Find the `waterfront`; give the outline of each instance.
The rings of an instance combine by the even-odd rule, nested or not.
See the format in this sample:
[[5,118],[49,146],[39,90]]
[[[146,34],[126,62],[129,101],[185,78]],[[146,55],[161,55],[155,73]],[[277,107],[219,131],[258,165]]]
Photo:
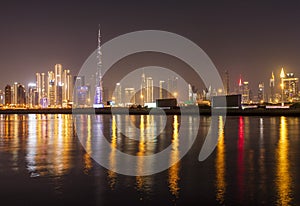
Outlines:
[[[198,156],[211,122],[211,116],[201,116],[199,130],[194,130],[193,120],[194,116],[184,115],[180,116],[174,115],[167,116],[166,129],[162,128],[157,115],[126,115],[82,115],[81,120],[88,124],[79,131],[74,131],[72,115],[60,114],[41,114],[7,115],[1,114],[0,119],[0,200],[7,205],[116,205],[120,204],[131,205],[197,205],[204,203],[211,205],[263,204],[282,205],[300,205],[299,191],[300,187],[300,150],[299,117],[265,117],[253,116],[249,117],[235,116],[227,117],[223,131],[223,117],[218,117],[216,130],[219,136],[219,142],[213,153],[203,162],[198,162]],[[101,121],[104,133],[112,147],[133,155],[147,155],[159,152],[172,143],[173,147],[170,157],[170,161],[180,155],[179,145],[184,141],[190,141],[191,136],[198,132],[197,138],[191,149],[183,159],[169,169],[154,175],[137,177],[121,175],[100,167],[87,153],[93,154],[98,148],[92,144],[95,131],[93,125],[94,119]],[[151,128],[143,137],[143,141],[136,141],[126,138],[116,127],[118,121],[122,123],[121,127],[126,128],[132,123],[139,127]],[[113,151],[107,158],[112,167],[116,167],[115,153]],[[76,134],[89,131],[87,135],[82,146]],[[156,132],[164,129],[157,138],[146,141]],[[186,128],[180,128],[180,122],[186,123]],[[183,130],[185,135],[178,135],[179,128]]]

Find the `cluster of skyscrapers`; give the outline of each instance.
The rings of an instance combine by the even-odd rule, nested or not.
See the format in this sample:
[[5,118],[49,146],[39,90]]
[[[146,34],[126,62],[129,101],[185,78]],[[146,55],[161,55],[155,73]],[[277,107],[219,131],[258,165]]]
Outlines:
[[114,91],[112,95],[112,101],[113,105],[118,106],[128,106],[136,104],[144,105],[154,103],[156,99],[173,98],[178,98],[178,92],[177,87],[178,77],[174,76],[174,77],[168,79],[167,81],[163,80],[159,80],[159,85],[154,87],[154,79],[150,76],[146,76],[144,71],[141,76],[141,81],[140,88],[127,87],[123,89],[120,82],[116,83]]
[[25,86],[17,82],[12,85],[6,85],[4,92],[4,98],[2,97],[3,101],[1,103],[9,107],[27,107],[31,108],[40,107],[44,108],[49,107],[55,107],[59,108],[64,107],[68,107],[72,103],[73,83],[72,75],[68,69],[63,70],[62,65],[60,64],[56,64],[54,70],[55,71],[48,71],[48,73],[36,73],[36,81],[28,84],[27,92]]
[[271,77],[269,81],[269,88],[266,89],[265,85],[262,81],[258,85],[257,96],[254,96],[249,86],[249,81],[242,81],[242,78],[239,79],[238,90],[234,92],[242,95],[242,104],[260,103],[264,103],[266,102],[275,104],[282,102],[296,102],[300,101],[300,94],[298,88],[299,82],[299,78],[295,77],[294,73],[288,72],[286,73],[282,67],[278,80],[272,71]]

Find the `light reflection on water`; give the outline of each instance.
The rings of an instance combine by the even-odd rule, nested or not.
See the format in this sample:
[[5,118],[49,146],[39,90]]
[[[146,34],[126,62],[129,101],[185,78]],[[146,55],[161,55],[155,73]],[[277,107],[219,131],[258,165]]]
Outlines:
[[[299,165],[299,118],[295,117],[227,117],[225,128],[223,117],[219,117],[216,126],[219,141],[213,154],[205,161],[206,167],[200,167],[204,164],[195,161],[193,153],[198,155],[206,133],[211,120],[210,116],[201,118],[199,131],[193,131],[193,116],[168,116],[165,130],[161,125],[163,119],[158,116],[150,116],[98,115],[94,116],[82,115],[82,121],[87,122],[84,131],[75,131],[79,134],[86,134],[83,142],[86,152],[78,151],[78,141],[75,136],[71,115],[0,115],[0,174],[6,174],[12,172],[23,174],[31,179],[40,180],[47,178],[55,183],[54,186],[61,188],[67,186],[67,182],[56,182],[55,178],[66,177],[72,173],[80,174],[77,178],[90,177],[94,178],[92,187],[98,192],[104,191],[113,197],[127,189],[131,191],[125,199],[135,195],[141,201],[148,197],[148,201],[156,199],[160,200],[166,197],[170,200],[179,204],[207,202],[211,204],[266,204],[289,205],[299,203],[299,195],[296,189],[300,187],[297,177]],[[164,149],[172,143],[172,148],[169,158],[169,163],[175,163],[168,170],[156,175],[147,176],[127,177],[101,167],[91,158],[90,154],[101,154],[101,140],[93,135],[103,130],[111,146],[111,150],[107,158],[111,168],[119,167],[115,152],[119,150],[125,153],[139,156],[137,171],[152,166],[156,162],[149,162],[145,164],[143,156],[154,154]],[[190,154],[181,161],[177,161],[180,155],[180,142],[189,141],[194,132],[199,132],[198,137],[201,141],[195,143]],[[205,191],[212,185],[214,198],[201,199],[193,201],[189,197]],[[138,136],[139,141],[125,137],[121,131],[125,131]],[[180,128],[181,118],[188,123],[189,128]],[[138,134],[128,126],[130,124],[140,129]],[[184,136],[179,136],[179,129],[184,129]],[[199,182],[191,182],[190,179],[202,180]],[[191,178],[190,172],[199,176]],[[157,131],[162,131],[160,135],[156,136]],[[203,180],[201,176],[208,178]]]
[[292,182],[290,174],[289,146],[288,130],[287,125],[287,121],[286,117],[281,117],[280,120],[280,135],[278,143],[278,147],[276,152],[277,166],[277,175],[276,182],[278,193],[278,197],[277,204],[280,205],[290,205],[292,200],[291,193],[291,184]]
[[224,125],[222,116],[220,116],[219,119],[219,125],[218,132],[219,138],[217,148],[217,155],[215,163],[216,167],[216,197],[217,201],[221,204],[224,204],[226,191],[226,164],[225,159],[226,155],[225,151],[226,149],[224,137],[224,129],[223,127]]

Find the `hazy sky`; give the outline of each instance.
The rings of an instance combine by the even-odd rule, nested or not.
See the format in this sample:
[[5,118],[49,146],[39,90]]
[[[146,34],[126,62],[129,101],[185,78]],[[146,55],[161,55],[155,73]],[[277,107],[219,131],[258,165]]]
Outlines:
[[282,1],[251,1],[244,3],[228,1],[132,1],[123,0],[123,1],[34,1],[7,1],[0,6],[0,90],[7,84],[11,84],[16,81],[26,85],[31,81],[35,80],[34,72],[46,72],[53,69],[56,63],[61,63],[64,68],[71,69],[73,76],[79,70],[86,59],[96,48],[97,44],[96,38],[98,25],[100,22],[102,30],[102,41],[105,42],[124,33],[140,30],[152,29],[170,31],[188,38],[199,45],[210,57],[220,72],[229,71],[231,81],[235,83],[241,74],[245,80],[249,81],[252,89],[256,89],[258,82],[263,80],[268,86],[268,80],[273,70],[278,77],[282,65],[289,71],[293,72],[300,77],[300,4],[296,2]]

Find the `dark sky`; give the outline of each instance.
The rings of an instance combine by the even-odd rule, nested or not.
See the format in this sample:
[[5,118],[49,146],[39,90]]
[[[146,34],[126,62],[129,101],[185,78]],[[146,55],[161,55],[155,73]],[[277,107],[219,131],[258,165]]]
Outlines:
[[227,1],[131,1],[117,1],[22,1],[18,2],[8,1],[0,5],[0,71],[0,90],[7,84],[11,84],[16,81],[26,85],[29,81],[34,81],[34,72],[46,72],[53,69],[56,63],[61,63],[63,67],[71,69],[74,76],[88,56],[95,50],[97,45],[96,39],[98,23],[101,24],[103,43],[122,34],[133,31],[150,29],[170,31],[188,38],[199,45],[210,57],[220,72],[229,71],[232,82],[236,82],[241,74],[245,80],[249,81],[252,89],[256,89],[257,82],[262,81],[268,86],[268,80],[273,70],[278,77],[282,65],[289,71],[300,77],[300,4],[292,1],[250,1],[246,3]]

